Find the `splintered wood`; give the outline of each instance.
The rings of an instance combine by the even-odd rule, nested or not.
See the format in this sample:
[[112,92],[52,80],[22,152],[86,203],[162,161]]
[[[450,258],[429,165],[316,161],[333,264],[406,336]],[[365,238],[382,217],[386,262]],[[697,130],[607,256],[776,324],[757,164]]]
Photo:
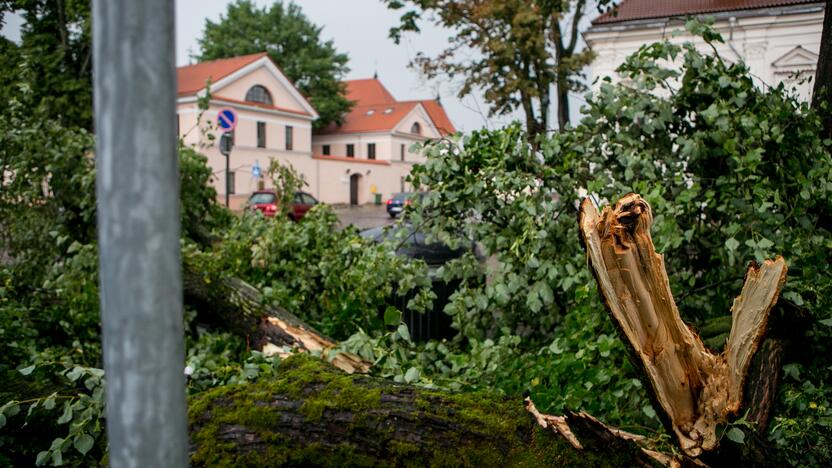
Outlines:
[[787,267],[782,257],[749,266],[740,296],[735,299],[731,311],[733,316],[731,333],[724,353],[716,355],[707,350],[698,336],[685,325],[681,318],[672,295],[662,255],[656,253],[650,233],[652,215],[650,205],[637,194],[627,194],[612,207],[606,207],[600,215],[589,199],[582,201],[579,217],[580,231],[599,290],[613,319],[633,349],[651,389],[664,423],[672,430],[684,452],[693,458],[717,446],[716,426],[738,412],[742,404],[743,387],[750,362],[764,335],[770,310],[776,302],[786,276]]

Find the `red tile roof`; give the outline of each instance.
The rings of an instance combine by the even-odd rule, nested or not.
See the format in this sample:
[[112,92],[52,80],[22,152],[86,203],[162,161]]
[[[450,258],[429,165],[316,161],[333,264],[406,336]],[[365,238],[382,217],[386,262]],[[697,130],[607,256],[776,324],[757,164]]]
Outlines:
[[444,136],[452,134],[456,132],[456,130],[440,102],[436,100],[425,100],[420,101],[425,108],[435,126],[441,135]]
[[346,82],[347,86],[347,100],[356,101],[359,105],[392,104],[396,102],[395,98],[391,94],[377,78],[352,80]]
[[433,124],[442,136],[455,133],[455,129],[444,109],[439,102],[432,100],[397,101],[378,79],[373,78],[347,81],[347,98],[357,103],[347,115],[343,124],[339,126],[333,124],[317,132],[320,135],[392,131],[412,109],[420,104],[424,107]]
[[820,0],[623,0],[617,7],[592,21],[593,25],[617,23],[634,20],[673,17],[682,17],[690,15],[695,15],[728,11],[745,10],[774,7],[813,3],[818,3]]
[[196,93],[204,88],[209,77],[214,84],[221,79],[267,55],[266,51],[260,53],[203,62],[196,64],[177,68],[178,95],[182,96]]
[[359,105],[354,106],[353,108],[346,116],[343,124],[339,126],[333,124],[325,128],[318,132],[320,134],[332,134],[355,133],[390,131],[416,106],[417,102],[399,103],[394,102],[389,104],[381,103],[374,105],[360,105],[361,101],[358,101]]

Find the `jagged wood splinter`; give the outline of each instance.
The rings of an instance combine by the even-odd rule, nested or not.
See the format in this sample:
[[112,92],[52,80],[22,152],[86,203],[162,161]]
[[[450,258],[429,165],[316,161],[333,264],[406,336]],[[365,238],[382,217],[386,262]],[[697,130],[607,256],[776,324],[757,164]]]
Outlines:
[[741,293],[734,301],[732,308],[732,326],[725,353],[716,355],[707,350],[698,336],[682,322],[671,292],[662,256],[656,253],[650,233],[652,215],[650,205],[638,195],[633,193],[623,196],[613,207],[606,207],[600,214],[588,198],[582,202],[579,214],[581,236],[602,297],[612,317],[634,352],[636,363],[642,368],[658,414],[669,431],[676,435],[680,447],[688,456],[697,457],[716,448],[718,441],[715,428],[741,409],[745,379],[751,360],[762,340],[771,308],[776,302],[786,277],[787,267],[782,257],[749,266]]

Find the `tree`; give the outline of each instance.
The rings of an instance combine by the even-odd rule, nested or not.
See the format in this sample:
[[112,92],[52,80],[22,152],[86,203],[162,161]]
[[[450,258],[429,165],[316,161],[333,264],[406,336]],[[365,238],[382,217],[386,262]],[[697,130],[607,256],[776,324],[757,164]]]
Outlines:
[[90,22],[90,0],[21,0],[17,1],[3,0],[0,4],[0,25],[5,14],[18,13],[22,15],[24,23],[21,29],[21,44],[17,45],[3,39],[0,48],[3,57],[0,61],[0,96],[14,95],[19,91],[15,88],[23,83],[32,91],[35,103],[45,112],[45,116],[56,119],[64,126],[92,129],[92,52]]
[[[479,87],[485,91],[485,100],[490,106],[490,115],[505,115],[520,107],[524,111],[526,128],[531,137],[548,130],[553,86],[557,105],[559,129],[565,128],[569,122],[568,92],[583,90],[584,86],[580,79],[580,71],[594,57],[590,50],[577,51],[579,26],[587,11],[587,1],[579,0],[383,0],[391,10],[399,10],[411,3],[413,8],[402,14],[400,25],[391,29],[390,35],[398,44],[404,31],[419,32],[417,21],[424,15],[431,14],[436,24],[454,31],[449,47],[434,58],[420,53],[413,62],[426,76],[433,78],[441,75],[464,77],[459,96],[466,96]],[[599,7],[609,4],[611,0],[600,0]],[[467,49],[473,49],[476,54],[462,54]]]
[[249,0],[240,0],[228,6],[226,14],[217,22],[206,20],[203,36],[199,40],[201,52],[198,58],[202,60],[211,60],[266,51],[269,56],[304,95],[308,97],[320,116],[314,125],[317,129],[332,123],[341,123],[352,104],[344,95],[345,91],[344,76],[349,70],[347,66],[348,55],[337,52],[331,40],[322,42],[320,35],[322,28],[313,24],[293,2],[286,5],[279,0],[268,8],[258,8]]
[[816,80],[814,85],[812,106],[824,117],[824,136],[827,138],[832,138],[832,10],[832,0],[826,1],[819,57],[815,75]]

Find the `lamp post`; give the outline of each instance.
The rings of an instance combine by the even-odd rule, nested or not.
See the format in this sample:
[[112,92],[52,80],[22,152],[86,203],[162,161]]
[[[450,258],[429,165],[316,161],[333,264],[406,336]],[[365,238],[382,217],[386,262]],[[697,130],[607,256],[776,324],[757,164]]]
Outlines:
[[175,11],[172,0],[93,0],[94,93],[96,138],[96,169],[100,294],[104,366],[106,373],[107,436],[109,443],[109,465],[115,467],[187,467],[187,435],[184,366],[184,345],[180,242],[179,181],[176,132]]

